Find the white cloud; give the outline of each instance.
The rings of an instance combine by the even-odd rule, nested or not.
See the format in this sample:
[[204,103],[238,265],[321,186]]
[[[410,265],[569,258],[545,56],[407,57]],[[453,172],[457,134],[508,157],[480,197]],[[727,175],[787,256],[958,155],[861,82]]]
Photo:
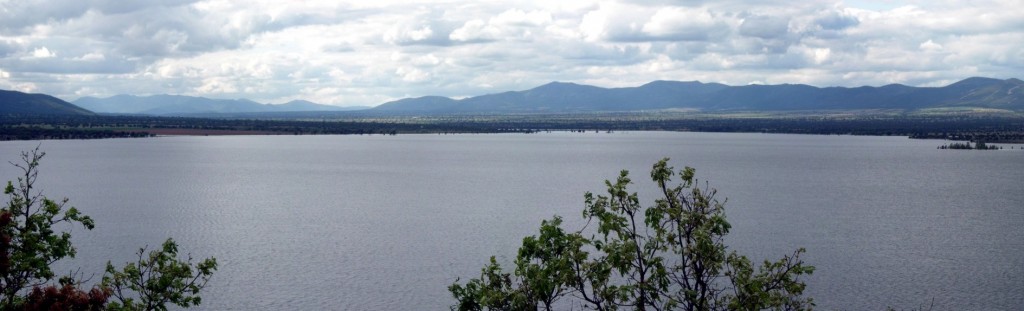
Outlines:
[[539,10],[535,10],[528,12],[518,9],[510,9],[503,12],[490,20],[493,24],[523,26],[541,26],[551,22],[552,20],[551,14],[547,12]]
[[101,53],[89,53],[80,57],[74,58],[74,60],[83,61],[102,61],[106,59],[106,57]]
[[410,82],[421,82],[426,80],[430,78],[430,74],[420,69],[416,68],[405,67],[401,67],[396,70],[396,75],[400,76],[403,81]]
[[56,57],[56,53],[52,52],[46,47],[42,47],[40,48],[36,48],[32,53],[32,57],[37,58],[49,58]]
[[467,20],[460,28],[453,30],[449,36],[451,40],[466,42],[472,42],[502,40],[513,40],[526,38],[540,32],[546,31],[543,27],[552,22],[552,17],[549,12],[538,10],[527,12],[517,9],[510,9],[490,18],[486,22],[480,19]]
[[937,85],[970,76],[1019,77],[1024,70],[1024,45],[1012,43],[1024,42],[1024,13],[1014,1],[990,0],[967,4],[952,1],[899,3],[814,1],[794,2],[724,0],[720,1],[592,0],[516,2],[453,0],[304,1],[300,2],[192,0],[129,3],[58,0],[47,2],[27,0],[4,4],[0,20],[0,88],[38,91],[64,97],[165,93],[251,99],[261,102],[279,102],[302,98],[336,105],[375,105],[389,99],[427,95],[466,96],[534,87],[555,80],[611,86],[634,86],[657,79],[714,81],[744,84],[755,82],[853,86],[886,84]]
[[929,52],[941,51],[942,47],[942,45],[936,43],[932,40],[930,39],[925,42],[921,43],[919,46],[920,49],[924,51]]
[[463,26],[453,31],[449,36],[450,39],[457,41],[489,40],[494,39],[494,30],[486,28],[489,27],[486,22],[478,19],[474,19],[466,22]]
[[238,92],[238,87],[231,81],[226,79],[220,78],[208,78],[203,80],[203,84],[198,87],[194,89],[201,94],[215,94],[222,93],[233,94]]
[[713,37],[722,35],[727,31],[726,18],[715,17],[708,10],[697,8],[668,7],[659,9],[642,27],[641,31],[651,39],[658,40],[687,41],[703,41]]
[[419,67],[426,67],[435,66],[441,64],[442,60],[433,54],[429,54],[424,56],[418,57],[412,60],[412,64],[413,64]]
[[827,48],[818,48],[810,50],[810,56],[813,63],[817,65],[820,65],[824,63],[829,59],[831,54],[831,50]]

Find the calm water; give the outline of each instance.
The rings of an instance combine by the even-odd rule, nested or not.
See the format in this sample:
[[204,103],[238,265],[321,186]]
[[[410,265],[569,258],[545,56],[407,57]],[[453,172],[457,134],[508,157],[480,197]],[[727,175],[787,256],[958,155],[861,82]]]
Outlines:
[[[579,227],[584,191],[603,192],[603,179],[614,178],[621,168],[633,171],[636,190],[650,202],[653,189],[648,177],[650,165],[662,157],[672,157],[674,166],[690,165],[728,200],[726,212],[734,227],[728,245],[754,259],[778,258],[800,246],[808,248],[806,260],[819,268],[809,279],[809,291],[821,309],[859,309],[910,308],[933,303],[937,309],[1019,309],[1024,303],[1024,151],[965,151],[936,149],[942,142],[879,137],[642,132],[603,134],[318,136],[173,137],[82,141],[45,141],[39,185],[50,197],[64,197],[97,221],[96,230],[73,229],[79,256],[62,264],[67,269],[77,267],[98,282],[105,261],[126,262],[141,245],[157,246],[169,236],[197,257],[215,256],[222,265],[204,294],[202,309],[323,309],[390,310],[445,309],[452,302],[445,288],[457,278],[476,277],[490,254],[509,262],[523,236],[533,234],[541,221],[556,214],[564,216],[570,229]],[[2,142],[0,158],[11,161],[40,142]],[[0,164],[0,177],[13,180],[16,170]]]

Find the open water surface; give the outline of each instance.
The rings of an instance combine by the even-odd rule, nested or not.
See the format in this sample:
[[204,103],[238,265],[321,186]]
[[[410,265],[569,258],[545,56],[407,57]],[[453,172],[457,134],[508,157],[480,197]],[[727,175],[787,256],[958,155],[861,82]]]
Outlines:
[[[934,304],[934,310],[1010,310],[1024,305],[1024,150],[976,151],[935,149],[945,142],[889,137],[649,132],[484,135],[307,136],[162,137],[158,138],[0,143],[0,159],[16,162],[19,152],[39,146],[46,152],[37,187],[52,198],[64,197],[96,221],[96,230],[72,229],[78,257],[59,263],[64,270],[78,269],[98,283],[107,259],[119,264],[131,260],[140,246],[156,247],[169,236],[196,258],[214,256],[221,265],[203,295],[201,309],[228,310],[294,309],[405,310],[444,310],[453,302],[445,288],[457,278],[476,277],[491,254],[508,264],[523,236],[534,234],[542,219],[561,214],[568,229],[581,227],[584,191],[604,192],[603,180],[615,178],[621,169],[629,169],[641,198],[650,204],[655,196],[648,169],[660,158],[670,156],[675,167],[691,166],[726,199],[726,214],[734,227],[726,243],[754,260],[777,259],[801,246],[807,248],[806,261],[817,267],[806,290],[822,309],[915,308]],[[0,165],[0,177],[12,181],[18,171],[9,165]]]

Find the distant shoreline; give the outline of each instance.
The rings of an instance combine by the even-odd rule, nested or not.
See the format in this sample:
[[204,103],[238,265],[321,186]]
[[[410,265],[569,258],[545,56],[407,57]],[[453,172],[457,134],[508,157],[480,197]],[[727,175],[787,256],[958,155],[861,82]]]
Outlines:
[[194,129],[172,128],[150,128],[143,131],[156,137],[163,136],[237,136],[260,135],[283,135],[284,133],[277,132],[263,131],[231,130],[205,129]]
[[0,115],[0,140],[83,139],[167,136],[282,135],[355,135],[529,133],[552,131],[588,132],[643,131],[729,132],[889,136],[905,136],[916,139],[940,139],[960,141],[983,141],[987,143],[1024,143],[1024,117],[1017,115],[1007,116],[980,114],[922,115],[891,113],[858,114],[846,112],[791,114],[759,114],[751,113],[705,114],[657,112],[625,113],[490,115],[380,116],[376,115],[325,117],[313,119],[244,119],[132,116],[22,116]]

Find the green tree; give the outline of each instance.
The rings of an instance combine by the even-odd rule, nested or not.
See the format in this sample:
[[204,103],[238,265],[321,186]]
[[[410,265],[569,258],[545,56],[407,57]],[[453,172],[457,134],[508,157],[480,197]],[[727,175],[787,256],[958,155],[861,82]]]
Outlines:
[[560,226],[562,218],[556,217],[551,220],[546,220],[542,222],[539,236],[524,237],[523,245],[519,250],[515,263],[516,267],[514,274],[504,273],[494,257],[490,257],[490,263],[481,270],[481,276],[471,280],[464,285],[452,284],[449,289],[459,302],[451,308],[458,310],[514,310],[535,309],[539,305],[550,311],[555,302],[571,291],[565,284],[574,284],[577,277],[573,265],[582,261],[588,255],[580,250],[585,240],[578,234],[567,234]]
[[[789,310],[811,309],[812,299],[801,297],[806,285],[799,278],[815,270],[801,260],[802,248],[777,261],[765,261],[758,269],[744,256],[728,251],[722,240],[731,227],[724,216],[724,205],[715,198],[716,190],[698,182],[693,168],[688,167],[676,173],[664,158],[653,166],[651,176],[661,194],[653,206],[643,208],[636,193],[626,189],[632,183],[627,171],[622,171],[615,182],[606,181],[607,194],[595,196],[589,192],[585,194],[586,207],[583,213],[589,224],[596,223],[596,228],[568,233],[562,229],[560,217],[542,222],[539,235],[525,238],[516,258],[516,270],[505,274],[493,256],[478,278],[471,279],[464,284],[455,283],[448,288],[457,302],[451,309],[464,310],[498,310],[551,309],[555,301],[566,296],[571,297],[570,306],[598,310],[632,309],[637,310],[757,310],[766,309]],[[679,176],[683,182],[671,186],[672,176]]]
[[[151,252],[148,257],[143,257],[144,249],[140,251],[137,263],[128,263],[123,270],[116,270],[109,262],[102,283],[87,290],[77,287],[82,284],[69,275],[59,278],[59,286],[52,283],[55,277],[50,265],[58,260],[76,255],[70,233],[53,229],[60,224],[79,224],[90,230],[95,226],[93,220],[67,204],[68,200],[54,201],[42,195],[34,188],[38,173],[39,162],[46,154],[37,148],[21,154],[21,163],[11,163],[22,171],[16,185],[9,181],[4,192],[9,198],[8,202],[0,211],[0,310],[166,310],[168,303],[189,307],[200,303],[199,291],[205,286],[217,265],[214,258],[208,258],[193,265],[191,257],[183,260],[177,258],[178,250],[173,240],[168,239],[160,250]],[[107,302],[112,295],[118,302]]]
[[562,219],[555,216],[552,220],[542,222],[539,235],[524,238],[522,246],[519,250],[516,262],[516,275],[521,277],[524,291],[525,301],[531,302],[535,301],[550,311],[554,302],[567,294],[569,290],[560,284],[572,283],[575,277],[572,264],[582,259],[585,254],[578,252],[585,241],[579,236],[568,234],[560,227]]
[[139,249],[137,262],[127,264],[121,271],[108,262],[105,275],[102,281],[103,286],[112,290],[112,295],[120,302],[111,302],[107,307],[112,310],[167,310],[166,304],[171,303],[183,307],[198,305],[201,301],[199,293],[217,268],[216,258],[207,258],[193,265],[191,256],[184,260],[178,259],[178,247],[172,239],[168,239],[163,244],[161,249],[145,253],[145,248]]
[[94,221],[73,207],[66,206],[68,199],[54,201],[34,191],[33,187],[37,179],[39,162],[45,154],[37,148],[29,152],[22,152],[21,157],[22,163],[11,163],[22,171],[17,180],[17,187],[10,181],[3,192],[9,197],[8,203],[0,211],[0,241],[0,299],[3,309],[9,309],[19,303],[22,291],[33,286],[43,285],[56,277],[50,265],[63,258],[75,256],[75,248],[71,245],[71,233],[54,231],[53,226],[63,223],[79,224],[88,229],[94,228]]

